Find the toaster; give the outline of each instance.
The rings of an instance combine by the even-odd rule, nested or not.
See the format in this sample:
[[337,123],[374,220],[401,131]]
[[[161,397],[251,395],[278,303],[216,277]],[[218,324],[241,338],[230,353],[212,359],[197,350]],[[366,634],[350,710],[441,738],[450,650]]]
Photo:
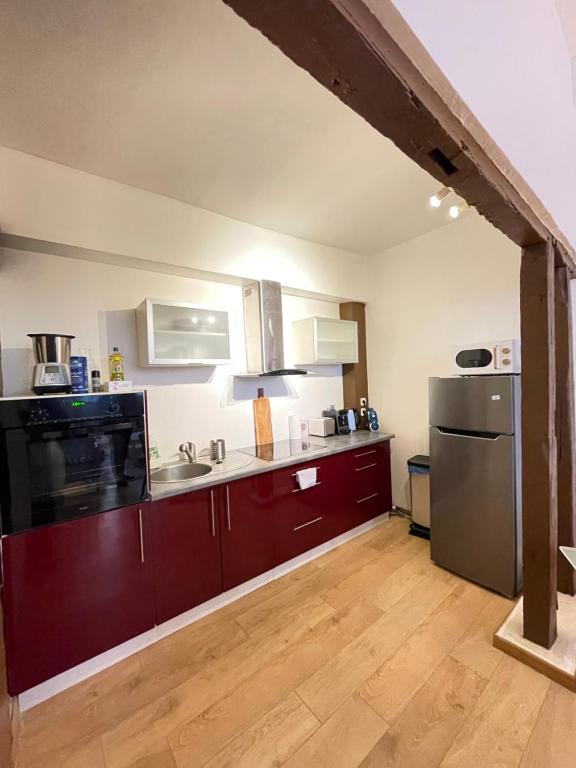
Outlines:
[[333,418],[327,417],[309,418],[308,425],[309,436],[327,437],[335,434],[335,423]]

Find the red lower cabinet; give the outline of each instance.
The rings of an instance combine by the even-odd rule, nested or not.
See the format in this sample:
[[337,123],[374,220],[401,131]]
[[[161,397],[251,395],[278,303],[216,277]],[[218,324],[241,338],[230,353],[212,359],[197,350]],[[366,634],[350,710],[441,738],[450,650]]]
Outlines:
[[224,590],[228,590],[273,568],[279,562],[276,541],[274,523],[277,499],[276,492],[277,472],[269,472],[228,483],[220,488],[220,516],[223,584]]
[[222,591],[222,581],[218,500],[219,488],[212,488],[176,496],[151,503],[149,511],[150,524],[147,530],[150,537],[150,548],[153,553],[156,617],[157,623],[162,623],[214,597]]
[[116,510],[7,537],[2,540],[4,576],[3,599],[5,618],[6,655],[9,693],[15,695],[154,627],[154,617],[150,563],[145,550],[143,536],[143,514],[145,505]]

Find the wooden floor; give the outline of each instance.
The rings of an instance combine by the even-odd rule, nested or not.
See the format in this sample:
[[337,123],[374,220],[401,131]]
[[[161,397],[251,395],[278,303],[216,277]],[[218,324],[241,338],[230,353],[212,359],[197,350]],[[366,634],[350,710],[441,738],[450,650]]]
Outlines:
[[435,768],[565,768],[576,765],[576,696],[491,647],[491,636],[512,607],[512,603],[435,567],[429,560],[428,543],[408,536],[406,523],[396,518],[136,655],[24,714],[18,765],[24,768],[192,768],[196,766],[258,768],[285,766],[292,768]]

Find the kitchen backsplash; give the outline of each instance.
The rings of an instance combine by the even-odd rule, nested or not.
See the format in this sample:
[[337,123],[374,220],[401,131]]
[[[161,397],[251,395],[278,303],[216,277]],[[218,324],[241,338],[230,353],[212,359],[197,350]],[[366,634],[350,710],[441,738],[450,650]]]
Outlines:
[[[7,249],[3,252],[0,288],[0,331],[2,335],[2,362],[5,396],[29,391],[33,357],[26,333],[74,333],[73,351],[89,347],[94,361],[107,379],[107,357],[113,346],[118,346],[125,358],[125,376],[138,388],[147,389],[150,429],[164,460],[174,456],[181,441],[193,440],[201,450],[213,438],[225,438],[230,448],[250,444],[253,440],[252,400],[261,386],[270,398],[275,440],[288,438],[288,415],[295,412],[303,417],[318,416],[329,404],[342,405],[342,383],[341,366],[322,366],[306,377],[251,379],[233,378],[233,374],[245,371],[245,354],[241,287],[233,285],[179,277],[40,254],[32,254]],[[230,314],[232,363],[219,367],[140,368],[137,359],[135,308],[146,297],[178,300],[227,309]],[[292,360],[291,325],[293,320],[314,315],[339,317],[338,303],[284,296],[283,301],[286,361]]]

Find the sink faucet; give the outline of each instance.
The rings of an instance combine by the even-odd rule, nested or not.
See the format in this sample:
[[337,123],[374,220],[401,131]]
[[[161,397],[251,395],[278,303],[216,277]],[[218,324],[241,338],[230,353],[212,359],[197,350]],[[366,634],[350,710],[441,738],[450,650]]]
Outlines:
[[184,453],[188,460],[188,462],[192,463],[196,462],[196,447],[194,443],[189,441],[189,442],[182,443],[179,447],[180,452]]

